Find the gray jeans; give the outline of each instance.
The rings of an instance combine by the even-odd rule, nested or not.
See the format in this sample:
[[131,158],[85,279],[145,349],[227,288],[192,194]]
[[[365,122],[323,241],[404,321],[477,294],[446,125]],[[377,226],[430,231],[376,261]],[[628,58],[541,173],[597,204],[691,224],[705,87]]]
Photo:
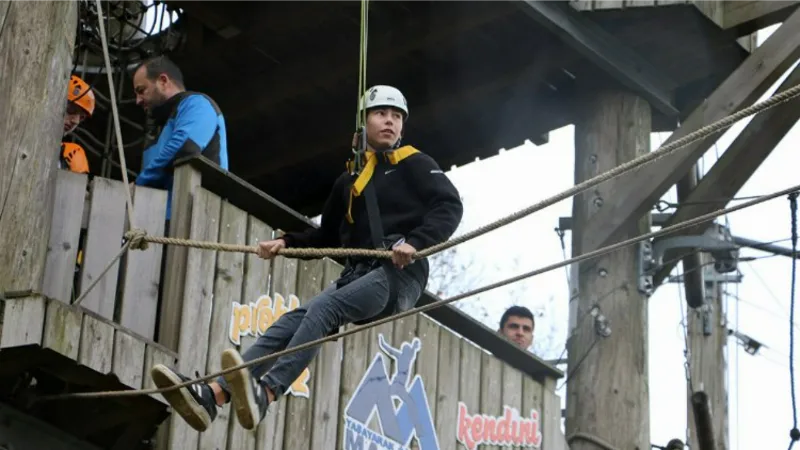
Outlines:
[[[382,312],[389,299],[389,284],[384,268],[380,267],[339,289],[333,284],[308,302],[282,315],[242,356],[246,362],[266,355],[325,337],[338,328],[350,323],[371,318]],[[309,348],[252,366],[249,369],[254,377],[262,379],[277,397],[282,395],[301,374],[318,352],[320,345]],[[409,274],[401,270],[394,269],[396,275],[397,303],[394,311],[405,311],[414,307],[424,288]],[[219,377],[218,382],[225,391],[229,392],[224,377]]]

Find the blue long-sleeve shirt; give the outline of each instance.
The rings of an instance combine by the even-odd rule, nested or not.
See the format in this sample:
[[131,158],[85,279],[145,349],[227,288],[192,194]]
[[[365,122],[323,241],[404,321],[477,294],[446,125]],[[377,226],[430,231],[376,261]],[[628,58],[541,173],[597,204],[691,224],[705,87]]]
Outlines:
[[173,162],[179,158],[195,154],[201,154],[224,169],[228,171],[228,161],[226,131],[224,117],[215,102],[203,94],[192,92],[183,92],[174,96],[163,105],[167,109],[161,112],[169,114],[156,143],[144,151],[141,171],[136,180],[136,185],[148,186],[168,190],[167,211],[167,220],[171,219],[171,203],[173,179]]

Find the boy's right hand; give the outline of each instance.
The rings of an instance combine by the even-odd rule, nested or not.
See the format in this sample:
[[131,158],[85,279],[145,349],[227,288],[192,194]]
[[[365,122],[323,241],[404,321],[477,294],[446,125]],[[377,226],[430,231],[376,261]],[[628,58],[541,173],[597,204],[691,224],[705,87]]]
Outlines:
[[282,239],[273,239],[275,240],[264,241],[258,242],[258,256],[264,259],[271,259],[275,257],[281,249],[285,248],[287,243]]

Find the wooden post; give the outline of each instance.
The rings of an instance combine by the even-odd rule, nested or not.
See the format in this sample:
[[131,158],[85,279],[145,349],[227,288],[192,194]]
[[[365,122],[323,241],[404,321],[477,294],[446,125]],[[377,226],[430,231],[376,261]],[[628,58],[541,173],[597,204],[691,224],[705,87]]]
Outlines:
[[77,2],[12,2],[0,2],[0,118],[0,230],[0,290],[29,290],[40,291],[53,209],[53,193],[66,99],[68,78],[72,65],[73,47],[77,21]]
[[[604,443],[620,449],[650,448],[649,431],[649,403],[647,365],[647,297],[638,290],[637,246],[630,247],[581,263],[577,271],[577,305],[570,310],[569,372],[572,376],[568,381],[566,435],[572,450],[605,449]],[[643,154],[650,150],[651,115],[648,103],[634,94],[605,91],[592,96],[582,108],[583,116],[576,121],[575,130],[576,165],[575,174],[576,184]],[[626,185],[611,181],[575,197],[573,205],[573,255],[581,254],[587,222],[626,189]],[[649,215],[626,224],[625,238],[633,237],[649,231]],[[603,338],[604,317],[612,333]],[[590,313],[596,304],[599,308],[597,318]]]
[[[689,340],[689,371],[692,382],[687,386],[688,394],[688,407],[689,440],[690,448],[703,450],[702,442],[712,440],[710,436],[704,438],[697,426],[698,422],[692,407],[693,393],[702,392],[706,393],[711,419],[709,424],[713,434],[714,450],[725,450],[729,448],[728,439],[728,402],[725,375],[726,371],[725,351],[728,337],[723,308],[722,284],[706,278],[705,282],[706,302],[702,308],[689,310],[687,324],[687,332]],[[701,258],[706,268],[713,270],[711,255],[703,253]]]

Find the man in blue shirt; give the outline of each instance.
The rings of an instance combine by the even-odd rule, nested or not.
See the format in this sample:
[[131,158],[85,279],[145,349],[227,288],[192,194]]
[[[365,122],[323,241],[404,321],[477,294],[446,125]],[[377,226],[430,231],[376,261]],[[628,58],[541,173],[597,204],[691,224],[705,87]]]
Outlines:
[[157,142],[144,151],[141,171],[134,184],[168,190],[167,221],[171,215],[171,208],[173,176],[173,163],[180,158],[196,154],[201,154],[224,169],[228,170],[228,160],[226,134],[224,118],[217,104],[209,97],[201,93],[186,91],[181,70],[165,56],[157,56],[142,62],[134,72],[133,85],[137,104],[145,109],[162,129]]

